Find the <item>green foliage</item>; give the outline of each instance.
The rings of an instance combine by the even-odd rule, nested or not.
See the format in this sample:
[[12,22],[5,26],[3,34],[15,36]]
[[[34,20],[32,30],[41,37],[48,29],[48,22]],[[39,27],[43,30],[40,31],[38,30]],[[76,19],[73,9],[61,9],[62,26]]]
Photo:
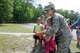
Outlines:
[[11,0],[0,0],[0,23],[4,22],[8,22],[6,23],[10,22],[13,16],[12,11],[13,13],[13,1]]
[[34,12],[34,17],[32,19],[33,22],[37,22],[34,20],[36,20],[38,16],[39,17],[43,15],[44,15],[44,11],[41,4],[40,3],[36,9],[35,7],[33,14]]
[[[33,4],[33,0],[0,0],[0,23],[24,23],[33,22],[37,22],[35,21],[37,18],[38,17],[45,14],[44,11],[44,10],[41,4],[39,4],[36,8]],[[58,9],[55,11],[61,14],[66,18],[70,18],[72,21],[76,21],[78,19],[79,15],[79,13],[72,10],[71,11],[67,10]],[[53,3],[49,2],[49,5],[55,5]]]
[[70,20],[72,21],[76,21],[79,17],[79,12],[76,12],[72,10],[71,11],[67,10],[58,9],[55,11],[61,14],[66,18],[72,19]]
[[13,22],[18,23],[20,23],[23,17],[24,11],[25,5],[24,7],[25,4],[21,2],[23,1],[20,0],[14,0],[13,13],[14,17],[13,15]]

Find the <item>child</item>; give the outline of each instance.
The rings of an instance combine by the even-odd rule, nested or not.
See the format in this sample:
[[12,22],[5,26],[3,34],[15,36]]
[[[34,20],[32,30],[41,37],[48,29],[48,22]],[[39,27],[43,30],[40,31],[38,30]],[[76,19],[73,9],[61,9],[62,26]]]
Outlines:
[[[66,19],[68,25],[68,29],[69,27],[72,32],[71,25],[71,20],[70,19]],[[67,53],[72,53],[70,48],[69,48]]]
[[[35,33],[43,31],[42,30],[41,19],[39,16],[37,19],[37,23],[34,27],[33,33],[34,32]],[[34,41],[35,39],[34,47],[33,51],[35,51],[36,46],[37,42],[38,39],[39,41],[40,46],[41,44],[41,38],[37,35],[33,35]]]
[[[53,36],[54,35],[51,35],[48,40],[49,41],[45,40],[45,46],[46,52],[44,53],[55,53],[56,48],[56,44],[55,39]],[[47,29],[51,28],[52,24],[52,18],[48,18],[47,23]]]
[[[44,15],[42,15],[41,18],[41,23],[44,31],[46,29],[45,22]],[[42,35],[41,38],[42,42],[41,43],[43,47],[42,48],[46,47],[44,46],[45,42],[44,44],[45,39],[45,35]]]
[[[55,53],[56,49],[56,44],[55,39],[52,34],[48,39],[47,41],[44,36],[45,49],[45,53]],[[46,29],[47,29],[51,28],[52,24],[52,18],[50,16],[47,20],[46,24],[45,22]]]

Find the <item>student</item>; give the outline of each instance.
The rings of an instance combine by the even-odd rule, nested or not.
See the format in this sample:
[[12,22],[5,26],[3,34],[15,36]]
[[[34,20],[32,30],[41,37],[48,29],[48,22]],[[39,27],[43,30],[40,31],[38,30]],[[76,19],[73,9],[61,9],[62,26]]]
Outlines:
[[[71,20],[70,19],[66,19],[66,20],[68,24],[68,29],[69,27],[72,32],[71,25]],[[67,53],[72,53],[70,48],[69,48]]]
[[[51,35],[48,40],[49,41],[45,40],[45,48],[46,52],[44,53],[55,53],[56,49],[56,45],[55,38],[54,39],[53,35]],[[52,25],[52,18],[48,18],[47,23],[47,29],[50,29]]]
[[[33,33],[41,32],[42,30],[41,18],[39,16],[37,19],[37,23],[34,27]],[[41,47],[41,38],[36,34],[34,35],[33,36],[34,40],[35,44],[34,42],[34,47],[33,51],[35,51],[37,42],[38,40]]]

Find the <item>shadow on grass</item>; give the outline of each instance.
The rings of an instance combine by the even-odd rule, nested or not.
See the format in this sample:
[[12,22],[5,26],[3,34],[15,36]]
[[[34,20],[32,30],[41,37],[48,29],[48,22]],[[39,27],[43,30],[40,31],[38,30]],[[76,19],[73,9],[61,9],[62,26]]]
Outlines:
[[6,26],[8,25],[0,24],[0,26]]
[[80,53],[80,52],[76,52],[76,53]]
[[0,24],[0,26],[5,26],[1,24]]

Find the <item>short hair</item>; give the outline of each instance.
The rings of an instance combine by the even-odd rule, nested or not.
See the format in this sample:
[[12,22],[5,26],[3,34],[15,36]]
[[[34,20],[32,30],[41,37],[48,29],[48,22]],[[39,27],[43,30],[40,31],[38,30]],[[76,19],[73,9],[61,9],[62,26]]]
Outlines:
[[38,17],[37,20],[41,20],[41,17]]
[[53,24],[52,20],[53,22],[52,18],[48,19],[47,22],[49,20],[51,23],[52,26]]

